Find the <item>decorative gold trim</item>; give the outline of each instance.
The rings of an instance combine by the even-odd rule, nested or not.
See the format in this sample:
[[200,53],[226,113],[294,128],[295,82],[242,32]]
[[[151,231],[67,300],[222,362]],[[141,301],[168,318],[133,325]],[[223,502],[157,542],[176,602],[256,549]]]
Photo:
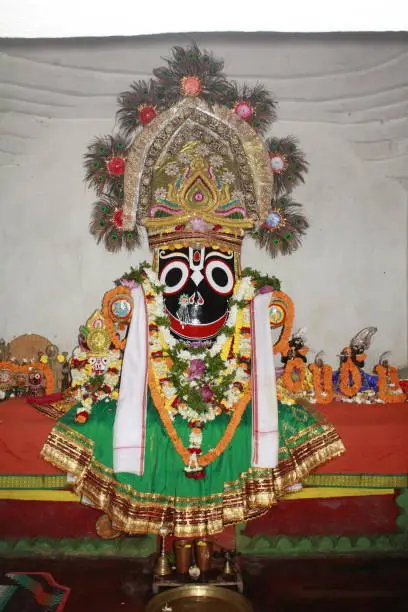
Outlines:
[[[165,227],[174,223],[177,217],[177,223],[183,223],[193,215],[181,215],[170,218],[149,220],[148,211],[152,200],[151,189],[157,163],[164,149],[182,126],[190,122],[197,124],[197,129],[206,130],[215,132],[229,144],[238,170],[240,183],[244,186],[244,205],[252,221],[234,220],[228,219],[228,225],[232,220],[232,226],[248,228],[256,221],[260,221],[265,217],[273,195],[273,172],[271,172],[269,154],[261,138],[253,128],[239,117],[229,108],[216,105],[211,109],[202,99],[186,98],[152,120],[135,138],[128,155],[124,183],[123,230],[132,230],[137,221],[146,225],[149,229],[151,225]],[[214,222],[214,216],[208,211],[208,221]]]
[[265,218],[273,196],[274,191],[273,186],[274,176],[270,166],[270,159],[269,154],[263,141],[253,128],[247,122],[242,120],[237,114],[230,109],[224,106],[215,105],[214,112],[218,119],[226,123],[232,131],[238,134],[248,159],[255,185],[256,193],[256,209],[250,209],[250,214],[258,220],[261,220]]
[[211,245],[225,251],[232,251],[240,253],[242,244],[242,235],[237,236],[225,234],[221,234],[217,232],[211,233],[211,236],[194,233],[187,233],[183,232],[181,236],[178,232],[167,233],[150,235],[149,240],[150,247],[154,249],[156,248],[173,250],[192,246],[199,247]]
[[[83,495],[98,508],[108,514],[118,529],[127,533],[158,533],[164,525],[178,537],[196,537],[220,532],[228,525],[239,523],[263,514],[281,498],[285,496],[292,485],[304,480],[310,471],[322,463],[342,453],[345,448],[332,426],[324,426],[324,432],[294,449],[290,449],[290,456],[280,461],[276,469],[250,468],[235,481],[225,483],[223,491],[209,496],[194,498],[171,497],[164,495],[140,493],[114,479],[112,470],[98,463],[93,456],[93,444],[89,442],[85,445],[78,443],[79,438],[73,430],[66,428],[66,434],[55,427],[42,450],[42,457],[59,468],[73,474],[75,478],[74,490],[77,495]],[[285,449],[281,449],[281,453],[285,454]]]
[[322,487],[345,487],[368,488],[376,488],[380,489],[389,488],[408,488],[408,474],[335,474],[313,473],[306,478],[305,483],[307,486]]

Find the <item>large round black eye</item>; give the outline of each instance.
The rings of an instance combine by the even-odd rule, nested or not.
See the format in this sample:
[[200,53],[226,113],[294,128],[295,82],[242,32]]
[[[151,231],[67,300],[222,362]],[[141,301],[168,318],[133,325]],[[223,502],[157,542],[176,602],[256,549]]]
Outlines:
[[187,282],[190,274],[190,271],[187,263],[181,260],[173,260],[165,265],[160,274],[159,280],[161,284],[165,285],[165,289],[163,293],[166,295],[171,295],[181,291]]
[[211,288],[217,293],[224,295],[232,293],[234,282],[234,276],[230,267],[224,262],[218,259],[213,259],[205,266],[205,273],[206,279]]

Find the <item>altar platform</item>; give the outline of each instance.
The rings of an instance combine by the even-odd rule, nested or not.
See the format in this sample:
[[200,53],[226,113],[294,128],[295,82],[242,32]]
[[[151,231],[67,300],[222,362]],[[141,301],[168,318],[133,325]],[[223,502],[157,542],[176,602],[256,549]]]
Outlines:
[[[213,539],[221,546],[237,548],[246,554],[284,555],[363,551],[408,551],[408,403],[394,404],[356,404],[335,402],[328,405],[315,405],[337,429],[346,447],[346,453],[322,466],[305,481],[303,489],[288,496],[262,517],[227,530]],[[95,522],[101,512],[78,503],[79,499],[70,489],[67,477],[41,458],[40,452],[54,421],[37,410],[23,399],[11,399],[0,404],[0,548],[6,554],[38,552],[38,547],[57,552],[81,552],[81,546],[91,554],[145,554],[156,551],[156,538],[149,536],[127,537],[112,541],[100,541],[95,532]]]

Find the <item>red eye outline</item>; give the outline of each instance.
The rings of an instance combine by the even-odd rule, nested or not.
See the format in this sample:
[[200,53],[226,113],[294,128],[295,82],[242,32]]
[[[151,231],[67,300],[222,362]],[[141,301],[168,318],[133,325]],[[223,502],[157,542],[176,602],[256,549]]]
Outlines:
[[[187,263],[183,260],[179,259],[175,259],[167,263],[163,268],[160,274],[159,280],[160,284],[165,285],[165,289],[163,292],[164,295],[173,295],[181,291],[185,286],[189,280],[191,271]],[[165,280],[164,281],[165,277],[169,271],[175,268],[181,270],[182,276],[179,282],[173,287],[167,287]]]
[[[216,293],[224,296],[232,294],[234,286],[234,277],[233,273],[231,269],[225,262],[220,259],[211,259],[206,265],[204,271],[205,277],[209,285],[214,291]],[[228,278],[228,282],[225,287],[221,287],[213,280],[212,272],[215,267],[220,268],[226,273]]]

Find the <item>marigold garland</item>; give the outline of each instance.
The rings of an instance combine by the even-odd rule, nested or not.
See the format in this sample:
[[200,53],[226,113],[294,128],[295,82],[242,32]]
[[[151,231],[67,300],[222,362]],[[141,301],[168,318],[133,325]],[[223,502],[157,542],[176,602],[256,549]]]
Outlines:
[[[351,358],[351,351],[350,347],[346,347],[342,352],[348,356],[347,360],[340,365],[339,386],[341,392],[347,397],[352,397],[356,395],[361,387],[362,383],[362,377],[359,368],[354,363]],[[364,361],[366,355],[357,356],[359,361]],[[352,382],[350,384],[350,378]]]
[[[156,275],[147,265],[144,269],[145,276],[140,278],[146,296],[149,326],[149,346],[152,368],[159,392],[166,400],[166,408],[171,417],[177,414],[190,421],[195,420],[203,422],[214,420],[220,409],[230,412],[243,393],[249,381],[248,365],[251,355],[249,303],[254,293],[254,289],[250,280],[244,277],[236,285],[228,319],[216,341],[210,348],[192,348],[174,340],[169,333],[164,303]],[[197,375],[187,371],[194,364],[203,370],[199,385]],[[201,394],[208,390],[208,398]],[[208,379],[209,372],[214,385]]]
[[329,403],[333,400],[334,395],[332,377],[332,368],[326,364],[319,366],[315,363],[308,366],[312,374],[312,381],[314,392],[316,402],[324,404]]
[[[112,299],[117,295],[126,293],[130,297],[131,293],[130,289],[122,285],[120,285],[105,293],[102,305],[102,311],[106,328],[107,328],[112,343],[116,349],[124,350],[126,343],[126,336],[121,340],[118,335],[110,312],[109,305]],[[129,318],[122,322],[129,325]],[[131,316],[132,311],[130,313]]]
[[274,347],[274,354],[283,353],[287,352],[289,347],[288,343],[292,330],[294,319],[295,311],[293,302],[286,293],[279,291],[274,291],[272,297],[269,308],[276,302],[279,306],[283,304],[285,311],[285,321],[279,338]]
[[[300,393],[303,389],[306,373],[306,365],[304,361],[299,357],[294,358],[289,360],[286,364],[282,378],[284,386],[289,392],[294,393]],[[293,374],[294,370],[298,372],[298,379],[296,380],[293,379]]]
[[384,366],[381,364],[377,364],[374,369],[375,372],[378,376],[378,386],[377,397],[385,403],[399,403],[405,401],[406,395],[402,390],[400,386],[397,367],[391,366]]
[[[207,466],[223,453],[231,441],[242,418],[243,414],[251,396],[251,389],[249,385],[246,391],[239,400],[233,407],[233,414],[227,426],[224,434],[218,443],[215,448],[202,455],[199,455],[197,459],[198,463],[201,467]],[[191,457],[189,450],[185,446],[177,433],[170,416],[166,408],[165,400],[159,392],[151,369],[149,367],[149,386],[153,401],[158,411],[162,422],[176,450],[182,459],[186,466],[189,464]]]

